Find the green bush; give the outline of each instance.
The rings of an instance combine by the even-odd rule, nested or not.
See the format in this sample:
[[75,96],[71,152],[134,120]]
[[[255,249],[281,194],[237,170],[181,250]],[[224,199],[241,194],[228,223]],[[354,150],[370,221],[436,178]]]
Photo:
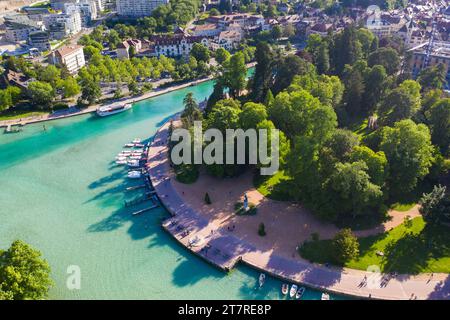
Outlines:
[[51,109],[54,111],[66,109],[69,107],[68,104],[62,103],[63,102],[58,102],[53,105]]

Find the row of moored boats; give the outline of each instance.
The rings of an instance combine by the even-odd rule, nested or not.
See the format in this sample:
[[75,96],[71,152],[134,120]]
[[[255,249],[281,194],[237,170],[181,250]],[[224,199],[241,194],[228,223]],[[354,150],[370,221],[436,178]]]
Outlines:
[[140,139],[136,138],[130,143],[125,144],[124,147],[128,149],[124,150],[117,154],[114,162],[118,165],[125,165],[132,169],[136,169],[128,172],[128,178],[136,179],[137,178],[141,178],[142,172],[137,169],[141,167],[141,161],[144,160],[145,156],[144,144],[142,144]]
[[[305,287],[301,287],[299,288],[296,284],[292,284],[289,290],[289,284],[285,283],[283,285],[282,283],[281,291],[284,296],[288,295],[288,292],[290,297],[290,298],[301,299],[301,298],[306,290],[306,288]],[[260,289],[264,284],[266,276],[264,273],[261,273],[259,277],[259,283]],[[328,293],[322,293],[321,298],[321,300],[329,300],[330,298]]]

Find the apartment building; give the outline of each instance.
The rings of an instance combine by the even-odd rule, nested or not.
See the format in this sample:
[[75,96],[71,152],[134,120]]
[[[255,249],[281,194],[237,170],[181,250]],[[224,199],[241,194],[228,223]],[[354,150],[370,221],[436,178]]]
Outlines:
[[30,32],[28,41],[29,45],[33,47],[38,49],[40,51],[46,51],[51,50],[51,47],[49,37],[49,33],[46,31],[32,31],[34,32]]
[[29,35],[32,32],[45,30],[44,26],[41,22],[32,20],[26,15],[16,14],[14,15],[8,15],[4,17],[5,33],[5,39],[10,42],[14,42],[15,43],[23,41],[28,41]]
[[117,12],[119,16],[138,18],[139,17],[149,16],[154,9],[161,5],[169,3],[169,0],[117,0],[116,5]]
[[53,14],[45,15],[43,21],[47,29],[51,29],[53,25],[58,24],[64,24],[66,36],[77,33],[81,31],[82,25],[81,16],[79,11],[74,11],[69,14],[65,13],[57,13]]
[[50,62],[56,65],[65,66],[71,74],[76,74],[85,64],[85,60],[83,51],[83,47],[79,45],[73,45],[69,46],[64,46],[54,51],[51,56]]

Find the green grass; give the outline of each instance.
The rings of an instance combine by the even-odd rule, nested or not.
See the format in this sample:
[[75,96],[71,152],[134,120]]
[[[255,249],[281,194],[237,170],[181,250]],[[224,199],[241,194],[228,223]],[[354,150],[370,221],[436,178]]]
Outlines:
[[402,212],[405,212],[413,208],[416,204],[415,202],[409,203],[403,203],[397,202],[391,205],[391,209]]
[[368,122],[368,120],[366,116],[365,118],[363,118],[351,121],[351,125],[349,126],[349,130],[350,130],[356,134],[361,138],[363,138],[371,132],[372,131],[367,128]]
[[257,212],[257,207],[254,205],[256,204],[250,203],[248,205],[249,209],[248,211],[244,210],[243,202],[237,202],[234,207],[236,216],[237,215],[255,215]]
[[175,166],[176,179],[180,182],[186,184],[191,184],[195,182],[198,179],[199,173],[197,166],[190,164],[191,165],[186,164],[182,164],[182,165]]
[[[372,265],[376,265],[380,268],[382,272],[395,272],[413,274],[428,272],[437,272],[450,273],[450,229],[446,226],[437,226],[427,225],[421,217],[412,220],[411,226],[408,228],[403,224],[385,233],[373,236],[358,239],[360,244],[360,252],[359,257],[346,263],[345,266],[351,268],[365,270]],[[311,261],[321,263],[333,263],[333,252],[331,240],[320,240],[307,242],[301,246],[299,252],[301,256]],[[383,252],[385,256],[380,256],[376,254],[379,251]]]
[[287,201],[294,200],[289,192],[291,188],[292,183],[292,179],[281,170],[275,174],[270,176],[255,175],[253,181],[254,185],[259,192],[268,198],[280,201]]
[[14,110],[16,111],[8,111],[1,113],[0,114],[0,121],[5,120],[11,120],[29,117],[45,115],[49,112],[32,111]]

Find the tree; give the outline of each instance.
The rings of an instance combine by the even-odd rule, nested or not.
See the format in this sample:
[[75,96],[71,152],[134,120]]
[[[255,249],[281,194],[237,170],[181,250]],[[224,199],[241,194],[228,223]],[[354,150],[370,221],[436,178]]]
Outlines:
[[194,93],[191,92],[187,93],[183,100],[184,106],[185,106],[184,110],[181,115],[181,119],[185,128],[187,128],[191,127],[194,123],[194,121],[198,121],[202,120],[202,114],[195,99],[194,100],[193,94]]
[[215,8],[213,8],[209,11],[209,15],[212,16],[216,16],[220,15],[220,11]]
[[446,187],[439,185],[434,187],[430,193],[424,193],[420,201],[420,206],[419,210],[422,215],[427,222],[432,224],[436,224],[450,221],[450,195],[446,191]]
[[350,161],[353,162],[362,161],[366,164],[368,168],[367,172],[370,178],[370,181],[376,185],[383,187],[387,178],[388,166],[386,155],[382,151],[376,152],[366,146],[355,146],[352,151],[350,155]]
[[207,103],[205,110],[205,113],[208,114],[215,104],[219,101],[223,99],[223,91],[224,89],[221,81],[218,79],[214,85],[213,90],[213,91],[209,97]]
[[221,47],[215,51],[215,58],[217,62],[221,65],[230,58],[231,54],[225,49]]
[[20,97],[22,93],[20,88],[13,86],[9,86],[5,89],[0,91],[0,111],[6,110],[13,106],[18,102]]
[[268,116],[265,105],[259,103],[247,102],[243,107],[240,116],[240,122],[242,129],[246,130],[247,129],[254,128],[262,121],[267,119]]
[[368,114],[372,114],[376,109],[378,104],[383,98],[387,83],[387,74],[383,66],[379,65],[374,65],[370,70],[365,77],[364,84],[365,82],[365,90],[362,98],[363,102],[363,107]]
[[245,89],[246,79],[246,75],[247,69],[245,63],[244,55],[240,52],[233,54],[230,59],[226,61],[222,77],[224,85],[228,88],[231,96],[234,97],[238,96],[241,90]]
[[239,101],[232,99],[225,99],[217,102],[208,115],[207,122],[207,128],[213,128],[217,129],[225,133],[225,129],[236,129],[240,127],[240,116],[241,110]]
[[450,150],[450,98],[445,98],[447,99],[442,99],[433,105],[427,113],[427,118],[428,118],[431,131],[431,135],[433,143],[438,146],[443,154],[447,154]]
[[295,36],[295,29],[291,23],[288,23],[283,29],[283,36],[289,38],[293,38],[291,37]]
[[190,53],[197,61],[200,61],[209,62],[210,58],[210,52],[208,48],[202,44],[200,43],[194,43]]
[[330,138],[326,141],[325,145],[332,151],[334,157],[340,161],[347,160],[349,156],[352,152],[355,147],[359,145],[359,141],[358,136],[349,130],[343,129],[336,129],[332,134]]
[[277,25],[274,25],[271,31],[271,35],[273,40],[277,40],[282,37],[283,33],[283,30],[281,26]]
[[391,125],[398,121],[411,118],[420,110],[420,104],[421,100],[420,87],[419,83],[413,80],[406,80],[389,93],[380,105],[379,110],[380,122],[385,125]]
[[16,239],[9,249],[0,253],[0,300],[2,295],[7,298],[18,300],[29,300],[27,299],[37,300],[46,298],[52,282],[50,278],[50,268],[47,262],[41,258],[41,253],[22,241]]
[[43,109],[49,106],[53,100],[55,96],[55,92],[53,87],[49,83],[38,81],[34,81],[29,84],[28,89],[28,95],[31,102],[33,104],[39,108]]
[[424,124],[416,124],[411,120],[403,120],[398,122],[392,127],[387,127],[383,128],[380,146],[380,150],[384,152],[388,160],[389,166],[389,176],[388,180],[390,192],[394,194],[403,194],[412,190],[416,187],[418,181],[427,175],[433,162],[433,147],[431,143],[431,138],[429,130]]
[[62,81],[62,86],[64,94],[64,97],[67,98],[72,97],[80,93],[81,91],[80,87],[77,82],[73,77],[68,77]]
[[337,73],[335,74],[341,75],[344,68],[346,64],[352,65],[362,57],[362,46],[360,42],[357,37],[356,27],[351,26],[350,27],[346,27],[343,31],[333,36],[333,41],[331,41],[330,52],[331,67]]
[[425,91],[433,89],[442,89],[443,85],[446,81],[446,66],[442,63],[437,64],[424,69],[420,72],[417,80]]
[[350,117],[356,117],[362,115],[362,99],[365,89],[362,73],[356,68],[354,67],[347,66],[344,71],[344,79],[345,89],[344,94],[345,108],[347,112]]
[[116,30],[112,29],[111,29],[108,34],[107,39],[110,49],[116,49],[118,44],[121,42],[121,39],[118,32]]
[[38,73],[38,80],[49,83],[55,88],[56,84],[60,78],[61,71],[54,65],[48,65],[48,66],[44,68],[40,68],[39,72]]
[[[312,77],[315,76],[315,71],[314,66],[305,60],[295,55],[291,54],[280,58],[277,63],[274,71],[275,75],[271,89],[275,95],[282,91],[290,85],[294,79],[295,76],[307,75]],[[273,77],[271,73],[267,69],[267,83],[271,83],[270,82],[271,77]],[[266,91],[269,89],[267,87]]]
[[365,162],[359,161],[361,162],[345,163],[337,163],[334,171],[330,178],[329,185],[329,189],[332,196],[331,199],[336,199],[334,203],[338,213],[345,214],[350,214],[354,217],[366,214],[372,210],[378,208],[382,205],[383,195],[380,186],[374,184],[370,181],[370,177],[368,174],[368,168]]
[[333,249],[334,257],[338,263],[343,264],[349,260],[357,258],[359,254],[359,243],[357,239],[350,229],[346,228],[338,232],[333,239]]
[[272,70],[275,58],[275,54],[272,50],[270,46],[265,42],[259,42],[256,47],[255,58],[257,63],[255,68],[255,72],[253,77],[251,80],[251,97],[252,101],[257,102],[262,102],[268,90],[272,84]]
[[386,71],[389,75],[393,75],[399,71],[400,63],[400,59],[398,54],[396,50],[392,48],[388,48],[382,47],[371,53],[368,58],[368,64],[371,68],[376,65],[382,65]]
[[325,43],[320,46],[318,56],[317,55],[316,62],[317,70],[319,74],[323,74],[328,72],[330,68],[330,62],[328,46]]

